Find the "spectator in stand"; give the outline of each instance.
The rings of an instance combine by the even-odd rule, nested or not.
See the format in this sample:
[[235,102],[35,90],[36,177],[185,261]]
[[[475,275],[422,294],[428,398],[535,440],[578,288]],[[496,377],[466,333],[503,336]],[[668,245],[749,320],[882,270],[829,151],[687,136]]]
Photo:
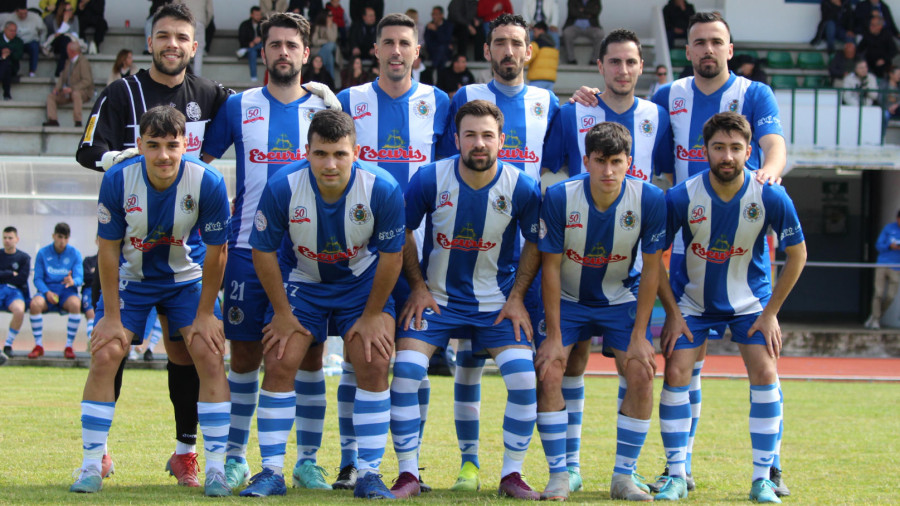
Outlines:
[[855,65],[854,71],[849,74],[844,78],[843,87],[857,90],[859,91],[848,91],[843,93],[843,103],[847,105],[873,105],[878,93],[878,85],[876,77],[868,71],[868,66],[865,59],[858,58]]
[[118,53],[107,80],[107,85],[121,78],[124,78],[136,74],[139,70],[133,61],[133,52],[129,49],[121,49]]
[[575,40],[582,37],[590,39],[592,43],[592,50],[590,64],[594,65],[599,57],[600,47],[604,34],[599,18],[602,8],[601,0],[568,0],[568,16],[564,26],[562,40],[565,47],[567,64],[578,64],[575,55]]
[[366,7],[362,22],[352,22],[350,30],[350,55],[353,57],[359,57],[371,64],[375,59],[375,46],[377,27],[376,11],[370,7]]
[[78,0],[69,0],[65,1],[61,0],[60,1],[54,0],[39,0],[38,4],[38,8],[41,12],[41,17],[46,17],[47,15],[54,14],[59,6],[59,4],[66,3],[72,6],[73,10],[77,8]]
[[668,44],[670,49],[675,48],[675,39],[684,39],[686,43],[689,21],[690,17],[695,14],[695,9],[693,5],[684,0],[669,0],[667,4],[663,7],[663,15]]
[[422,60],[420,51],[420,54],[413,62],[411,70],[411,75],[412,79],[420,83],[432,85],[434,80],[433,75],[433,69],[427,69]]
[[[885,267],[877,267],[875,271],[871,313],[864,326],[869,329],[879,329],[883,310],[889,306],[896,296],[900,282],[900,269]],[[878,255],[877,264],[900,264],[900,212],[898,212],[896,221],[885,226],[879,235],[875,245]]]
[[290,0],[289,4],[287,8],[287,12],[291,12],[302,15],[309,20],[316,19],[323,9],[322,0]]
[[886,78],[882,82],[880,100],[882,106],[885,112],[885,120],[900,119],[900,67],[892,67]]
[[420,54],[422,49],[423,49],[425,45],[425,40],[424,36],[425,28],[420,24],[418,12],[415,8],[410,8],[405,11],[405,14],[413,20],[416,26],[416,30],[418,34],[418,43],[421,47],[420,48]]
[[895,37],[900,37],[900,33],[895,23],[889,6],[880,0],[860,0],[856,6],[854,14],[854,30],[857,35],[863,34],[867,31],[871,17],[875,15],[880,16],[884,21],[885,27],[890,34]]
[[317,15],[311,30],[310,39],[310,54],[321,56],[324,66],[327,71],[333,78],[334,74],[336,56],[340,53],[337,51],[338,33],[338,29],[328,12],[322,10]]
[[858,47],[859,52],[864,54],[870,70],[879,78],[884,78],[891,63],[892,58],[898,53],[897,47],[892,36],[886,29],[885,23],[884,19],[878,16],[874,16],[870,19],[867,30],[863,34]]
[[[525,0],[524,2],[522,15],[529,27],[533,27],[537,22],[543,22],[549,27],[546,31],[553,40],[556,48],[560,47],[559,18],[559,9],[557,0]],[[537,37],[532,34],[532,41]]]
[[2,353],[12,358],[12,345],[20,330],[24,319],[25,301],[30,300],[28,283],[31,261],[30,256],[16,247],[19,240],[17,230],[14,226],[6,226],[2,233],[3,249],[0,253],[0,304],[4,310],[8,310],[12,315]]
[[835,54],[830,63],[828,69],[829,75],[832,80],[832,85],[837,88],[842,87],[844,78],[854,70],[856,60],[857,52],[856,44],[852,41],[848,41],[844,45],[841,52]]
[[87,28],[94,28],[93,38],[88,47],[88,54],[97,54],[108,30],[108,25],[105,19],[105,0],[79,0],[76,12],[79,22],[79,38],[87,42]]
[[82,104],[92,98],[94,90],[93,79],[90,64],[86,56],[81,54],[81,49],[78,41],[70,41],[67,47],[68,57],[62,73],[58,78],[55,86],[47,98],[47,121],[42,124],[46,127],[54,127],[59,126],[57,111],[58,105],[72,103],[74,124],[77,128],[82,126]]
[[255,82],[258,80],[257,73],[257,59],[259,58],[262,47],[262,42],[261,25],[263,14],[259,6],[252,6],[250,9],[250,17],[239,25],[238,34],[238,39],[240,47],[237,51],[237,57],[241,58],[247,55],[249,67],[250,79]]
[[288,7],[288,0],[259,0],[259,7],[261,8],[263,19],[268,18],[272,13],[281,12],[285,12]]
[[24,43],[17,35],[17,24],[13,21],[7,21],[3,26],[3,33],[0,39],[0,82],[2,82],[3,96],[3,100],[12,100],[11,93],[11,84],[14,77],[18,74],[20,61],[24,53]]
[[13,14],[8,14],[0,16],[0,26],[2,26],[8,21],[14,21],[17,27],[17,36],[23,41],[24,47],[24,51],[29,57],[29,64],[28,73],[29,77],[34,77],[37,68],[38,60],[41,48],[41,42],[44,38],[46,30],[46,26],[44,22],[38,14],[29,10],[25,6],[25,2],[23,0],[16,8]]
[[213,0],[175,0],[175,3],[185,4],[193,15],[195,22],[195,31],[194,38],[198,45],[192,64],[190,68],[191,72],[197,76],[202,76],[202,71],[203,57],[207,48],[207,39],[206,41],[207,28],[214,16]]
[[45,23],[48,35],[43,45],[44,51],[48,53],[51,49],[57,56],[57,63],[55,72],[55,76],[59,76],[65,66],[68,55],[67,52],[67,47],[71,41],[78,41],[79,25],[78,20],[75,16],[75,8],[67,2],[59,2],[55,13],[44,18]]
[[502,14],[514,14],[513,8],[509,0],[478,0],[477,15],[482,21],[483,31],[486,38],[490,30],[490,23]]
[[735,74],[746,78],[750,80],[768,84],[768,78],[767,73],[762,69],[758,60],[750,55],[742,54],[735,57],[729,62],[732,69]]
[[457,54],[452,58],[452,63],[450,67],[439,70],[437,87],[447,93],[451,99],[457,91],[464,86],[471,84],[475,84],[475,79],[473,75],[467,68],[467,59],[465,55]]
[[466,55],[471,40],[471,43],[475,49],[473,53],[476,61],[484,61],[483,51],[481,49],[484,43],[484,33],[480,27],[482,23],[477,14],[478,4],[478,0],[451,0],[448,7],[448,19],[453,23],[457,52]]
[[439,73],[446,67],[446,64],[453,50],[453,26],[452,22],[446,21],[444,17],[444,9],[440,6],[436,6],[432,8],[431,21],[426,25],[425,34],[425,47],[431,59],[432,65]]
[[649,91],[647,95],[647,100],[650,100],[661,86],[669,82],[668,75],[668,71],[666,65],[657,65],[655,71],[656,81],[651,84]]
[[361,20],[365,17],[365,9],[370,8],[374,10],[376,23],[381,20],[384,14],[384,0],[349,0],[349,14],[351,22],[351,26]]
[[[173,0],[151,0],[151,4],[148,17],[145,23],[144,30],[145,40],[149,40],[151,35],[153,15],[163,6],[173,2]],[[149,46],[144,48],[143,54],[150,55]]]
[[364,84],[372,81],[373,77],[364,69],[361,58],[357,56],[352,58],[349,64],[341,73],[341,90],[362,84]]
[[321,55],[315,55],[307,66],[301,73],[302,82],[305,83],[312,81],[319,82],[328,86],[331,90],[336,91],[334,78],[325,67]]
[[330,13],[333,21],[338,30],[340,46],[345,49],[348,43],[348,35],[346,27],[346,19],[343,7],[340,4],[340,0],[331,0],[324,8]]
[[546,22],[540,21],[533,25],[532,57],[526,64],[527,68],[527,77],[530,85],[552,91],[557,77],[557,70],[559,63],[559,52],[552,37],[548,32],[549,28]]
[[817,27],[816,33],[810,44],[816,47],[824,41],[829,54],[833,54],[835,50],[835,41],[847,42],[854,39],[853,31],[854,27],[853,7],[850,0],[821,0],[820,7],[821,19]]

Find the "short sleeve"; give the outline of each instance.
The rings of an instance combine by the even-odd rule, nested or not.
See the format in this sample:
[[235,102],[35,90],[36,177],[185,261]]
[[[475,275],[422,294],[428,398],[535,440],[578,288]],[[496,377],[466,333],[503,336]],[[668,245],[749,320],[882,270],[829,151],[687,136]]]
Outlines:
[[459,153],[455,140],[456,129],[455,118],[457,112],[462,105],[466,103],[466,94],[465,87],[455,94],[450,103],[449,109],[446,120],[446,126],[442,135],[439,141],[437,153],[439,158],[441,159],[453,156]]
[[[520,231],[524,238],[528,241],[537,244],[539,240],[541,197],[539,183],[528,177],[521,177],[517,185],[516,193],[520,193],[514,197],[518,212],[517,215]],[[510,165],[509,168],[516,168]]]
[[97,208],[98,230],[99,237],[108,240],[120,240],[125,237],[127,225],[123,203],[121,170],[105,172],[101,184]]
[[753,136],[757,141],[766,135],[771,134],[784,135],[782,125],[780,119],[780,114],[776,99],[770,87],[760,83],[754,83],[754,89],[753,100],[748,100],[746,103],[752,107],[750,114],[744,114],[751,119],[751,125],[753,132]]
[[560,190],[561,187],[552,187],[547,192],[541,207],[540,229],[538,246],[540,251],[553,254],[558,254],[563,252],[564,247],[565,225],[565,209],[566,203],[565,192]]
[[679,193],[677,189],[670,189],[665,195],[666,211],[665,220],[665,249],[671,246],[676,234],[681,228],[682,224],[680,220],[684,213],[679,210],[679,203],[677,197]]
[[666,244],[666,201],[661,190],[649,184],[645,184],[642,202],[641,249],[643,253],[652,254],[664,249]]
[[668,115],[665,109],[660,106],[659,111],[660,120],[657,135],[657,139],[654,148],[654,154],[653,159],[655,170],[655,174],[674,173],[674,144],[672,128]]
[[227,222],[229,218],[229,202],[224,177],[209,177],[208,173],[205,178],[198,225],[203,243],[211,245],[220,245],[227,242],[228,230]]
[[372,242],[379,252],[392,253],[401,251],[405,240],[404,204],[402,192],[398,184],[382,182],[380,196],[378,203]]
[[560,170],[564,157],[564,146],[568,146],[568,138],[565,134],[563,124],[567,115],[567,106],[564,106],[559,113],[555,115],[548,128],[544,143],[541,165],[555,174]]
[[433,205],[434,198],[429,199],[426,195],[426,189],[424,183],[424,172],[421,168],[411,178],[406,190],[405,199],[405,210],[406,228],[412,230],[418,229],[426,213],[432,210],[430,205]]
[[[251,229],[249,243],[252,248],[264,252],[274,252],[278,250],[287,229],[287,202],[290,197],[289,188],[283,178],[268,181],[263,190]],[[286,187],[286,191],[280,191],[282,185]]]
[[801,225],[795,208],[792,201],[782,186],[766,186],[764,190],[764,203],[768,217],[769,224],[777,235],[779,240],[779,249],[783,250],[787,247],[802,243],[804,239]]
[[233,135],[230,118],[233,105],[236,102],[238,106],[240,105],[241,95],[234,95],[228,99],[223,107],[219,108],[215,118],[211,121],[204,138],[202,149],[204,153],[208,154],[216,158],[221,158],[230,145],[233,143]]

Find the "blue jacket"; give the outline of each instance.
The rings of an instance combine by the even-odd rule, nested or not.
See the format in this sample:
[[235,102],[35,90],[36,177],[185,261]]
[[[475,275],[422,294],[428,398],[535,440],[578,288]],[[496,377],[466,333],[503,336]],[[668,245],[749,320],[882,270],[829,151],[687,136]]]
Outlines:
[[900,243],[900,225],[895,221],[885,226],[881,232],[876,242],[876,248],[879,253],[877,263],[882,264],[900,264],[900,250],[894,250],[889,247],[894,243]]
[[81,253],[71,245],[67,245],[62,253],[57,253],[55,247],[51,244],[40,249],[37,254],[35,260],[33,281],[38,293],[44,295],[49,289],[48,285],[61,285],[64,278],[71,273],[75,288],[83,284],[83,269],[82,265],[83,259]]

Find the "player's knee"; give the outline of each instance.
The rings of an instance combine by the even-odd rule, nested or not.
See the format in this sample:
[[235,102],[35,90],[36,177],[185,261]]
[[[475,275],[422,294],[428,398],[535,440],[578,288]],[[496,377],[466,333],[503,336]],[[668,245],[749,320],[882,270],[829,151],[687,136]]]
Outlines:
[[46,305],[43,297],[36,297],[31,300],[29,306],[29,310],[32,315],[41,314],[43,311]]
[[642,398],[652,398],[653,383],[646,368],[638,363],[631,361],[626,368],[625,375],[628,391]]
[[93,372],[101,373],[116,372],[126,352],[115,342],[113,342],[92,353],[90,367]]
[[257,341],[243,341],[231,340],[231,356],[230,367],[237,373],[247,373],[258,369],[262,363],[262,344]]
[[180,365],[190,365],[193,361],[187,349],[186,344],[182,341],[172,341],[165,338],[164,343],[165,350],[169,360],[174,363]]
[[320,344],[318,345],[310,346],[301,363],[299,369],[305,371],[317,371],[323,368],[323,356],[324,344]]
[[563,373],[564,373],[562,366],[559,362],[555,361],[545,369],[543,379],[538,380],[538,389],[543,395],[559,393],[561,394]]

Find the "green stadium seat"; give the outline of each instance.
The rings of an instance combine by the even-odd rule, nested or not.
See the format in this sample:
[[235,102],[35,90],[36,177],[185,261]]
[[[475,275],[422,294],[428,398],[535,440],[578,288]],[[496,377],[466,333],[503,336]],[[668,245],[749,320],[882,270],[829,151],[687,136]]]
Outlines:
[[813,75],[815,76],[806,76],[803,80],[802,86],[806,88],[826,88],[831,87],[826,76]]
[[799,68],[811,70],[823,70],[827,68],[826,62],[821,52],[799,52],[797,64]]
[[735,50],[733,56],[733,58],[738,56],[741,55],[747,55],[751,57],[755,60],[759,60],[759,56],[757,51],[755,50],[749,50],[746,49],[742,50]]
[[790,75],[773,75],[771,81],[771,86],[776,89],[786,89],[795,88],[798,86],[797,77]]
[[794,62],[790,53],[783,51],[769,51],[767,54],[768,67],[774,69],[789,69],[794,68]]
[[683,67],[687,66],[689,63],[686,56],[685,51],[682,47],[681,49],[670,49],[670,55],[671,65],[675,70],[675,74],[677,75]]

